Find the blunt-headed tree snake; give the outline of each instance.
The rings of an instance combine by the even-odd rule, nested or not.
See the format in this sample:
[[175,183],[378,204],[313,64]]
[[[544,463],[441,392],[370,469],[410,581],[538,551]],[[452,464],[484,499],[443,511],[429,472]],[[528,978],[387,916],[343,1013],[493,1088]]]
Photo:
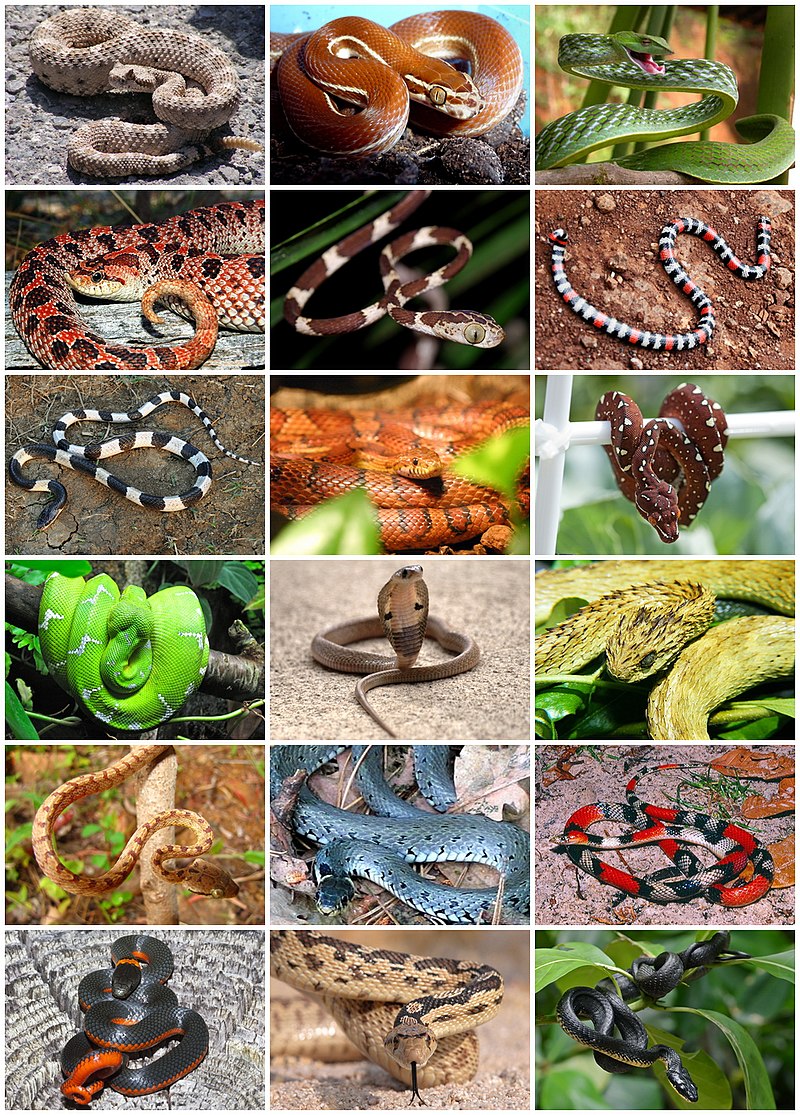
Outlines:
[[[87,1106],[105,1085],[126,1096],[141,1096],[162,1090],[188,1074],[202,1062],[208,1050],[209,1036],[205,1022],[195,1011],[179,1006],[176,994],[164,986],[173,973],[173,955],[163,942],[144,934],[135,934],[118,940],[112,945],[111,954],[115,967],[92,972],[81,980],[78,991],[80,1009],[85,1012],[84,1029],[68,1041],[61,1053],[61,1068],[65,1079],[60,1089],[64,1097],[81,1106]],[[173,1038],[179,1038],[179,1044],[145,1066],[133,1069],[128,1066],[129,1056],[138,1056]]]
[[[36,813],[32,831],[32,846],[42,873],[70,893],[97,897],[108,894],[124,881],[136,865],[148,841],[159,831],[176,827],[188,828],[197,838],[191,845],[169,844],[157,848],[153,855],[153,869],[166,882],[185,886],[193,891],[216,898],[233,898],[239,891],[238,885],[224,869],[211,861],[201,858],[214,842],[213,830],[205,818],[192,811],[180,809],[166,810],[137,828],[113,866],[98,877],[90,878],[73,872],[60,861],[54,845],[54,834],[58,819],[71,804],[85,797],[121,784],[137,772],[153,764],[170,749],[170,745],[147,745],[137,747],[104,769],[76,777],[58,788],[46,798]],[[186,859],[192,861],[182,867],[165,865],[165,860]]]

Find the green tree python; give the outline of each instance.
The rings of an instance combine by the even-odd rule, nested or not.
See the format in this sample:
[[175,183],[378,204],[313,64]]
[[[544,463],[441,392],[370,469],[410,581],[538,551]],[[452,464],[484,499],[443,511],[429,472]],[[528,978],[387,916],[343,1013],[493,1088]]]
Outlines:
[[[638,561],[608,562],[540,573],[535,578],[536,624],[543,623],[559,600],[576,598],[587,602],[585,606],[535,639],[535,671],[537,686],[545,685],[550,675],[571,675],[605,653],[605,667],[615,679],[635,683],[662,674],[649,693],[647,716],[650,738],[669,740],[708,740],[708,715],[726,701],[767,680],[791,675],[794,669],[794,565],[792,561],[709,561]],[[712,628],[717,598],[750,601],[779,615],[750,615],[727,620]]]
[[122,591],[106,573],[87,580],[51,574],[43,586],[39,615],[39,636],[42,654],[53,679],[91,716],[109,726],[127,731],[145,731],[170,719],[199,686],[207,669],[209,648],[204,617],[199,599],[190,587],[175,585],[148,596],[139,586],[129,586]]
[[738,102],[738,85],[733,71],[724,63],[701,59],[661,62],[656,60],[673,51],[663,38],[623,31],[608,35],[574,34],[563,36],[559,44],[559,66],[569,74],[608,84],[651,92],[674,91],[704,94],[699,101],[676,109],[653,109],[624,104],[598,104],[582,108],[546,125],[536,138],[536,170],[563,167],[582,160],[594,150],[631,141],[661,144],[614,160],[617,165],[639,171],[677,171],[706,182],[729,184],[764,183],[780,175],[794,163],[794,131],[789,122],[776,115],[763,114],[740,119],[734,127],[747,142],[742,144],[708,141],[665,143],[661,141],[709,129],[731,115]]

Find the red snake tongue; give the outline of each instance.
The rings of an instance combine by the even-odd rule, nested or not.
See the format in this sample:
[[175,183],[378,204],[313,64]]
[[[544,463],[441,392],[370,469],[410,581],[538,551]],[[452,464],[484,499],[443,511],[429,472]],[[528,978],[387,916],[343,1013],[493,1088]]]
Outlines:
[[627,52],[632,61],[639,65],[643,72],[649,75],[663,75],[665,72],[665,67],[663,63],[656,62],[650,54],[629,49]]

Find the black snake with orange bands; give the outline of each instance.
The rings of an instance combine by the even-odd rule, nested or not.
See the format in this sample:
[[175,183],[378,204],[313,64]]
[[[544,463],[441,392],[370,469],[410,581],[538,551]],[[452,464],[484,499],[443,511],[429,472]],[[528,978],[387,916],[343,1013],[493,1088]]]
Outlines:
[[[629,781],[626,790],[627,804],[600,802],[585,806],[574,812],[567,822],[562,836],[555,841],[558,852],[564,852],[576,867],[622,892],[618,901],[627,896],[662,904],[702,897],[712,903],[727,907],[740,907],[761,899],[771,887],[774,875],[774,864],[771,854],[754,836],[739,826],[715,819],[704,813],[656,806],[642,801],[635,792],[639,779],[653,771],[695,768],[706,764],[695,763],[683,764],[668,763],[644,768]],[[604,862],[593,852],[634,848],[656,843],[675,865],[640,878]],[[631,832],[615,837],[601,837],[586,832],[588,827],[604,818],[632,826]],[[710,851],[719,861],[706,868],[684,844],[698,846]],[[748,864],[752,865],[752,876],[744,883],[740,877]]]
[[[68,1041],[61,1053],[61,1068],[65,1079],[61,1087],[62,1094],[76,1104],[86,1107],[105,1084],[125,1096],[145,1095],[167,1088],[197,1067],[206,1056],[209,1040],[206,1024],[197,1012],[179,1006],[176,995],[164,985],[173,972],[173,957],[166,944],[142,933],[116,940],[110,951],[116,968],[92,972],[81,981],[78,992],[79,1005],[86,1014],[83,1030]],[[128,1067],[128,1056],[138,1056],[177,1036],[179,1044],[145,1066],[134,1069]]]

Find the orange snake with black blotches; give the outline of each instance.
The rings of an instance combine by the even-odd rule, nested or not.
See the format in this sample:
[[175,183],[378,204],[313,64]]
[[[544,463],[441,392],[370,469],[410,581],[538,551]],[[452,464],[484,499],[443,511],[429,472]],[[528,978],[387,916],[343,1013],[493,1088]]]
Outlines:
[[[449,463],[459,454],[494,434],[529,423],[529,408],[511,403],[482,402],[467,405],[423,406],[408,410],[354,412],[271,408],[271,507],[291,520],[304,516],[319,502],[354,489],[363,489],[375,506],[383,545],[387,551],[413,550],[465,541],[485,533],[493,524],[508,525],[514,509],[493,489],[476,485],[450,471]],[[520,497],[523,507],[527,497],[524,491]]]
[[[172,745],[148,745],[135,748],[104,769],[79,776],[67,782],[51,793],[38,809],[32,826],[32,847],[42,873],[70,893],[98,897],[109,893],[124,881],[136,865],[148,840],[158,831],[175,826],[187,828],[194,832],[197,841],[191,845],[171,844],[160,847],[153,854],[153,870],[167,882],[184,885],[193,891],[216,898],[231,898],[238,893],[238,886],[223,868],[200,857],[211,848],[214,838],[211,826],[203,817],[193,811],[178,809],[164,811],[136,829],[112,868],[95,878],[86,878],[71,871],[61,862],[54,848],[54,831],[57,820],[67,808],[77,800],[121,784],[138,771],[152,764],[170,749]],[[163,861],[178,858],[192,860],[187,866],[166,868]]]

